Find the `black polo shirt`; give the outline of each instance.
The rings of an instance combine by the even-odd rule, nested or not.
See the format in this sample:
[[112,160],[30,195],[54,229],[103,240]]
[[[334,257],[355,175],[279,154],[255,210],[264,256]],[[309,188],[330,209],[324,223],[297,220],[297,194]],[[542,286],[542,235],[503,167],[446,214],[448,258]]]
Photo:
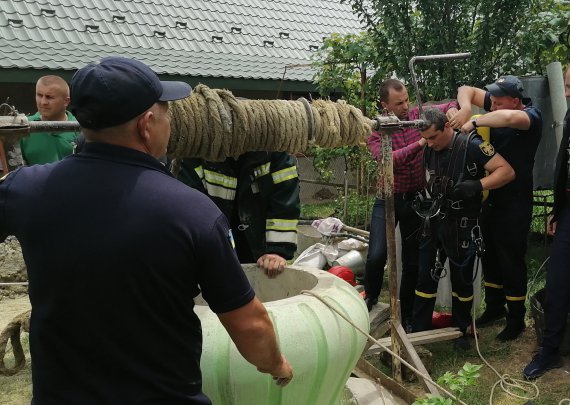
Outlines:
[[[497,153],[504,157],[514,169],[516,174],[516,179],[501,188],[490,191],[489,202],[510,202],[514,200],[521,202],[521,198],[528,203],[532,202],[533,180],[533,170],[536,151],[540,142],[542,134],[542,118],[540,110],[533,106],[530,99],[526,98],[521,101],[525,106],[523,110],[529,117],[530,121],[530,126],[528,130],[521,130],[510,128],[491,128],[490,133],[490,140]],[[485,96],[484,108],[489,111],[491,107],[490,93],[488,91]]]
[[16,235],[21,244],[29,278],[29,292],[33,310],[30,328],[34,404],[210,404],[201,391],[201,375],[199,367],[202,337],[200,323],[193,310],[193,298],[201,291],[215,313],[227,312],[246,304],[255,296],[231,245],[227,220],[207,197],[173,178],[160,162],[148,155],[131,149],[104,144],[87,143],[83,152],[68,157],[58,163],[22,168],[11,174],[0,184],[0,235]]

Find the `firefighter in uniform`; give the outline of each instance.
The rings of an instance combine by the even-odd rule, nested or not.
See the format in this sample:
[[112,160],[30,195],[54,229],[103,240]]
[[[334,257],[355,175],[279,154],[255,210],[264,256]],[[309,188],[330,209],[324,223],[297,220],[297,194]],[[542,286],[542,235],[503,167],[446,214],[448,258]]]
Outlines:
[[182,160],[178,178],[191,187],[199,190],[210,197],[227,217],[233,231],[237,252],[241,263],[257,263],[271,278],[282,272],[287,260],[292,259],[297,247],[297,225],[300,213],[299,180],[294,157],[284,152],[247,152],[236,159],[229,158],[222,162],[211,162],[196,158],[187,158]]
[[[483,207],[481,226],[487,247],[482,258],[486,307],[485,311],[476,321],[477,327],[484,327],[499,319],[506,317],[506,327],[496,336],[499,341],[515,340],[525,328],[525,302],[527,290],[527,269],[525,257],[532,216],[533,182],[534,157],[542,135],[542,120],[540,110],[533,105],[530,99],[523,96],[524,87],[516,76],[508,75],[499,78],[495,83],[486,86],[486,90],[465,86],[459,87],[457,99],[462,109],[451,120],[454,127],[468,133],[478,126],[490,127],[490,141],[501,155],[506,159],[516,172],[516,178],[512,183],[491,192]],[[472,104],[483,108],[489,112],[473,120],[469,119]]]
[[466,332],[471,323],[471,310],[473,298],[473,266],[476,254],[482,251],[482,242],[478,224],[481,207],[482,191],[504,186],[515,177],[514,171],[504,158],[495,152],[491,144],[483,141],[475,131],[467,135],[453,130],[445,114],[436,109],[429,109],[425,111],[426,128],[421,134],[428,144],[424,156],[427,184],[423,195],[418,197],[414,205],[417,213],[424,218],[424,224],[421,229],[420,254],[420,267],[415,299],[412,327],[414,332],[432,329],[432,315],[435,304],[438,282],[442,275],[444,260],[449,259],[450,276],[452,287],[452,316],[454,325],[463,332],[463,336],[457,339],[455,343],[456,348],[466,350],[470,344]]

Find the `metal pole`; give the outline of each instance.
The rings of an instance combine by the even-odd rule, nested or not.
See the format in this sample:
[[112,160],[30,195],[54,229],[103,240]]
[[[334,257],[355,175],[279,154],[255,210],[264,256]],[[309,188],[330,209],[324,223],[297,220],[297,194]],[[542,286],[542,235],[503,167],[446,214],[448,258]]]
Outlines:
[[472,54],[468,52],[466,53],[444,54],[434,55],[416,56],[411,58],[409,62],[409,67],[411,74],[412,80],[416,93],[417,102],[419,111],[419,116],[423,118],[422,102],[416,75],[413,64],[417,61],[441,60],[464,59],[469,58]]
[[[0,116],[0,139],[12,138],[19,139],[29,136],[30,132],[37,132],[80,131],[80,126],[78,122],[74,121],[29,121],[26,116],[22,114],[14,115]],[[421,119],[412,121],[400,121],[395,115],[388,115],[384,116],[378,116],[372,119],[367,119],[372,129],[377,130],[401,129],[408,127],[421,128],[425,122]]]

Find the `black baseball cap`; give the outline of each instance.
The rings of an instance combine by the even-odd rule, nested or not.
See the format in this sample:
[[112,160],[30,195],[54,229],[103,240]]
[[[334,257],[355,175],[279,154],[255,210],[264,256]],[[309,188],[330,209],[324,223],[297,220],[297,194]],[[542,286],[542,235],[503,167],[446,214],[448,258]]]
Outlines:
[[191,87],[187,83],[172,81],[161,81],[153,70],[145,64],[137,60],[123,57],[113,56],[102,58],[98,63],[92,63],[78,70],[74,75],[71,82],[71,103],[70,109],[81,126],[88,129],[100,129],[115,126],[126,122],[143,113],[158,101],[171,101],[181,99],[190,95]]
[[524,88],[522,82],[515,76],[511,75],[507,75],[499,78],[495,83],[485,86],[486,90],[490,92],[492,96],[499,97],[510,96],[510,97],[523,99],[523,94]]

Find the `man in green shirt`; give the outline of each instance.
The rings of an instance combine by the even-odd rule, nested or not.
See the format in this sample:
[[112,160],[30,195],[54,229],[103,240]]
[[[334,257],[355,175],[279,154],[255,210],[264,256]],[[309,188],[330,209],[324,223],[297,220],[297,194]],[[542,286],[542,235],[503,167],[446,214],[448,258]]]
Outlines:
[[[29,137],[21,139],[20,144],[23,159],[27,165],[41,164],[55,162],[60,160],[64,157],[73,153],[76,143],[78,132],[34,132]],[[36,101],[38,112],[28,118],[31,121],[76,121],[75,117],[69,112],[66,109],[70,102],[69,91],[69,85],[59,76],[50,75],[41,77],[37,82],[36,87]]]

